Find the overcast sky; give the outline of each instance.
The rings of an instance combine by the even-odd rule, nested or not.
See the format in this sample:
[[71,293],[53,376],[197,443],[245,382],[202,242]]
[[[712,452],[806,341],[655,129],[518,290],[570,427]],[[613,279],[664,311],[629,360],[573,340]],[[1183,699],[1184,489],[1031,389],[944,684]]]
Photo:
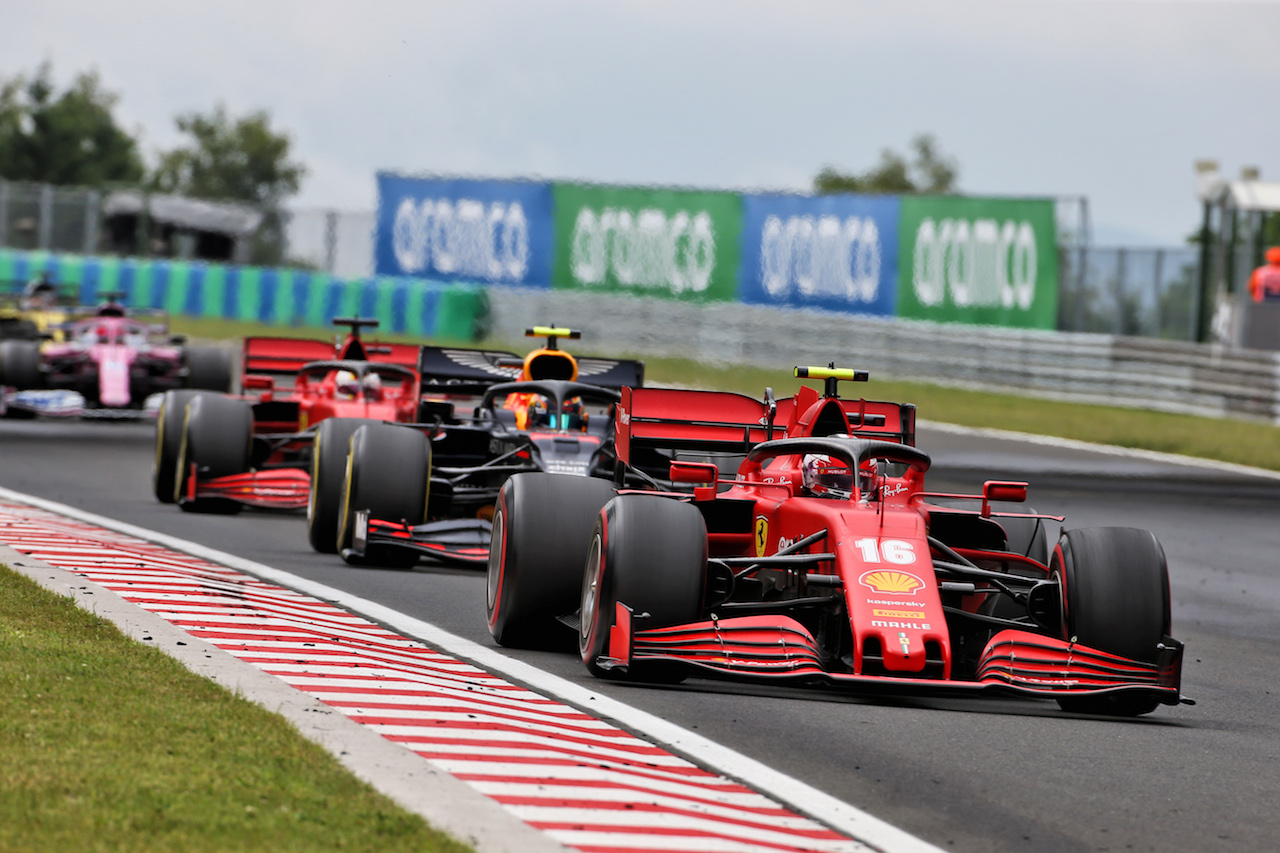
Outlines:
[[1249,164],[1280,181],[1280,3],[1275,0],[685,0],[366,0],[362,4],[329,0],[42,0],[0,0],[0,76],[28,72],[48,58],[60,83],[91,67],[119,97],[118,118],[141,135],[148,153],[178,143],[172,117],[224,101],[234,114],[265,108],[295,138],[297,156],[310,168],[298,206],[373,209],[377,169],[493,177],[537,177],[714,188],[805,190],[824,163],[859,172],[874,166],[885,147],[905,152],[914,135],[929,132],[960,166],[960,189],[974,194],[1087,196],[1098,242],[1178,244],[1198,225],[1192,162],[1213,157],[1230,177]]

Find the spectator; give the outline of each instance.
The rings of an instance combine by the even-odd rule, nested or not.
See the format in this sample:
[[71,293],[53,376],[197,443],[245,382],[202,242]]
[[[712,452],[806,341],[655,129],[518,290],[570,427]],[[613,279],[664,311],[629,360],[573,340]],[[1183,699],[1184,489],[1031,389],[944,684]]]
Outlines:
[[1254,302],[1273,301],[1280,301],[1280,247],[1271,247],[1266,252],[1265,256],[1267,263],[1254,271],[1250,279],[1249,288]]

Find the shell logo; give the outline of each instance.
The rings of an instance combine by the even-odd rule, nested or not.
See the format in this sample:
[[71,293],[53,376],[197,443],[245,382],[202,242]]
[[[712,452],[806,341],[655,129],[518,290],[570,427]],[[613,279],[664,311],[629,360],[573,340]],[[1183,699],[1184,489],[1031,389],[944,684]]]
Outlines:
[[873,570],[865,573],[859,578],[859,582],[876,592],[884,594],[894,594],[913,595],[924,586],[924,582],[918,577],[912,573],[895,570]]

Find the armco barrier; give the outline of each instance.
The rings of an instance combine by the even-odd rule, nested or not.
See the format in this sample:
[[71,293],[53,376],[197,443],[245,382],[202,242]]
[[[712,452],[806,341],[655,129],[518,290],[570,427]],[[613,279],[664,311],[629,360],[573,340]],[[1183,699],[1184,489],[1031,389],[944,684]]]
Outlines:
[[379,319],[381,332],[470,341],[479,335],[487,314],[487,298],[483,288],[461,283],[443,283],[413,278],[340,279],[324,274],[291,269],[243,267],[178,261],[60,255],[38,252],[0,250],[0,281],[27,281],[47,271],[55,281],[76,283],[80,288],[82,304],[98,303],[101,292],[123,291],[128,306],[167,309],[170,314],[206,318],[224,318],[271,325],[328,328],[334,317],[359,315]]
[[[651,356],[676,356],[719,365],[738,364],[776,368],[782,376],[794,365],[835,363],[872,370],[873,376],[961,384],[984,389],[1193,414],[1266,420],[1280,425],[1280,353],[1098,334],[1019,330],[880,318],[729,303],[694,305],[669,300],[496,287],[490,289],[492,335],[516,341],[531,322],[553,322],[583,330],[583,349]],[[944,412],[931,415],[945,421]]]

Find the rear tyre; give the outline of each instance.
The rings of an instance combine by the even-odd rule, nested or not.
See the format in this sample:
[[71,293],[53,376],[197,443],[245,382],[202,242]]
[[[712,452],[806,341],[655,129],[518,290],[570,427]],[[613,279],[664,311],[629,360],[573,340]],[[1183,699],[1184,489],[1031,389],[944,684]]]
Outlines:
[[187,374],[185,382],[187,388],[209,390],[230,393],[233,374],[231,354],[225,350],[211,347],[187,347],[184,352]]
[[14,340],[0,341],[0,385],[22,390],[39,389],[43,384],[39,369],[40,365],[40,344],[36,341]]
[[321,553],[337,553],[338,530],[341,519],[342,489],[345,479],[350,439],[362,425],[382,423],[376,420],[361,418],[329,418],[320,422],[315,435],[312,451],[311,474],[307,517],[309,542],[314,550]]
[[[1051,568],[1061,586],[1065,638],[1106,652],[1149,663],[1156,662],[1159,642],[1170,633],[1170,599],[1166,558],[1156,536],[1142,529],[1105,527],[1065,531],[1052,557]],[[1062,699],[1057,700],[1064,710],[1081,713],[1135,716],[1150,712],[1160,704],[1158,699],[1127,694]]]
[[[586,562],[581,593],[579,652],[589,671],[598,676],[614,675],[618,671],[602,668],[597,661],[606,653],[618,602],[630,607],[635,616],[649,615],[635,623],[636,629],[649,629],[696,621],[702,612],[707,558],[707,533],[702,514],[690,504],[651,495],[621,495],[604,506],[597,518]],[[648,662],[629,666],[627,677],[651,680],[678,681],[684,676],[679,664]]]
[[183,423],[185,419],[187,405],[199,392],[184,390],[170,390],[163,395],[156,419],[156,449],[153,470],[153,493],[158,501],[165,504],[172,504],[176,502],[175,490],[177,479],[179,451],[181,447]]
[[34,322],[28,319],[8,318],[0,318],[0,339],[30,341],[38,341],[40,337],[40,330]]
[[558,640],[571,649],[572,635],[558,624],[555,617],[572,613],[579,604],[584,566],[590,544],[592,529],[600,509],[616,495],[611,483],[605,480],[549,473],[519,473],[509,478],[500,491],[495,505],[487,575],[487,616],[489,629],[496,642],[507,647],[544,648],[556,645]]
[[[368,510],[372,518],[405,522],[412,525],[424,523],[430,482],[431,448],[427,435],[415,429],[380,423],[363,425],[352,435],[341,495],[341,519],[336,541],[339,554],[351,547],[357,510]],[[374,546],[361,556],[343,554],[344,560],[353,565],[377,565],[406,568],[415,564],[419,558],[418,552],[405,548]]]
[[[175,475],[175,500],[187,491],[193,465],[199,479],[209,479],[247,472],[250,468],[253,421],[252,409],[247,402],[215,394],[197,394],[186,403]],[[178,503],[185,512],[234,514],[244,508],[240,502],[223,498],[202,498]]]

